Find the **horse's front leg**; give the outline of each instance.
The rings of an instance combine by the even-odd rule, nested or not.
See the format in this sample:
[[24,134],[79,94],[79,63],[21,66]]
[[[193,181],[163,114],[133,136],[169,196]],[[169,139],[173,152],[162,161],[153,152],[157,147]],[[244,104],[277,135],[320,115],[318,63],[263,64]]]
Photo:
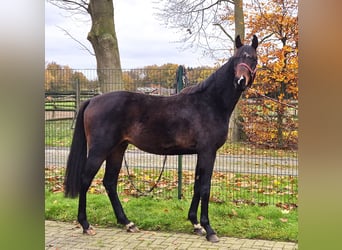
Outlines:
[[200,200],[200,173],[199,168],[197,163],[195,173],[194,192],[193,196],[188,215],[188,218],[193,225],[194,227],[194,232],[199,235],[205,235],[206,232],[205,231],[199,223],[197,217],[197,213]]
[[200,222],[201,226],[205,229],[206,233],[206,237],[208,241],[213,242],[218,242],[219,240],[215,232],[210,225],[208,211],[210,193],[211,183],[211,179],[213,171],[214,164],[216,156],[216,151],[212,153],[206,153],[198,154],[198,166],[200,174],[200,191],[201,205]]

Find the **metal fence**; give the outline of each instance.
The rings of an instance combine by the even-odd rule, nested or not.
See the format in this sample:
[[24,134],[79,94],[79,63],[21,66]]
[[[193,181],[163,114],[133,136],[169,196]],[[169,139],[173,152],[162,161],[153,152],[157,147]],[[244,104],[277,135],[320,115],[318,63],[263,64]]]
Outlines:
[[[228,139],[225,145],[219,150],[215,164],[212,181],[211,202],[219,202],[232,201],[237,203],[258,204],[292,205],[297,203],[298,195],[298,160],[297,149],[298,115],[295,108],[287,108],[281,118],[284,122],[282,143],[281,148],[277,147],[278,141],[274,139],[275,129],[272,124],[279,125],[279,115],[272,113],[264,114],[262,105],[267,105],[259,98],[254,97],[249,99],[243,98],[239,105],[241,112],[235,121],[238,127],[238,138],[231,140],[232,136],[228,134]],[[61,192],[67,158],[73,132],[73,127],[77,109],[81,101],[102,93],[96,77],[96,70],[72,70],[68,72],[60,70],[47,70],[45,102],[45,187],[52,192]],[[172,156],[167,157],[145,153],[130,145],[125,154],[125,160],[119,178],[118,191],[123,195],[155,195],[166,198],[177,198],[187,199],[191,198],[194,180],[194,170],[196,163],[196,155]],[[123,78],[122,89],[158,95],[171,95],[176,93],[176,70],[141,69],[123,71]],[[89,191],[95,193],[105,192],[101,184],[103,173],[103,168],[96,177]],[[205,72],[192,72],[191,77],[188,76],[187,83],[193,84],[213,72],[207,69]],[[250,112],[255,109],[252,117],[243,117],[243,112]],[[246,111],[243,107],[250,107]]]

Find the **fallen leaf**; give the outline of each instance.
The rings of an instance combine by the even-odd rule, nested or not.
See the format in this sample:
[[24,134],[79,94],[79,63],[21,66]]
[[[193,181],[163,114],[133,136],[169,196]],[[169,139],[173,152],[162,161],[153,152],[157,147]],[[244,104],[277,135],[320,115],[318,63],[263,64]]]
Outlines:
[[238,216],[238,214],[233,208],[232,211],[233,216]]
[[258,216],[257,219],[259,220],[263,220],[265,218],[262,216]]
[[221,199],[217,197],[213,196],[211,196],[210,199],[210,201],[215,203],[219,203],[220,204],[225,202]]
[[281,182],[277,180],[274,180],[273,183],[274,186],[277,186],[281,184]]
[[284,223],[288,222],[288,219],[286,218],[280,218],[279,220]]

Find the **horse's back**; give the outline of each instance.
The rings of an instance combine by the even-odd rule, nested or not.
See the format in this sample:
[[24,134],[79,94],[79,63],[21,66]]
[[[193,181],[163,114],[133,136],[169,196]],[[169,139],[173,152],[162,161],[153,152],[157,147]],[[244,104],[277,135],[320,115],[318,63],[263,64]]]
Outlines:
[[183,93],[169,97],[145,95],[146,94],[122,91],[108,93],[94,98],[90,102],[85,113],[86,130],[89,135],[90,140],[97,143],[102,143],[112,139],[114,144],[123,142],[127,142],[135,145],[145,151],[158,154],[177,154],[194,153],[199,149],[206,147],[209,141],[214,141],[213,146],[219,145],[218,141],[224,140],[226,134],[227,124],[219,119],[215,118],[215,113],[202,97],[200,93],[188,95]]

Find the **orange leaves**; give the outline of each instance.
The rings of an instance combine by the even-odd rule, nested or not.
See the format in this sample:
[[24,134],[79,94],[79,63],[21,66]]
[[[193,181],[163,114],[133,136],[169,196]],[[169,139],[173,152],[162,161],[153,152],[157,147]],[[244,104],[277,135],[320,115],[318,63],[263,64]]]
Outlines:
[[261,67],[257,74],[256,83],[262,85],[263,94],[276,94],[275,98],[279,100],[285,100],[289,96],[297,100],[298,94],[298,20],[297,16],[298,10],[298,0],[289,0],[280,4],[278,0],[269,0],[267,1],[254,1],[253,5],[249,6],[245,9],[248,13],[247,28],[253,33],[257,33],[262,41],[258,49],[259,63]]
[[[258,33],[262,41],[258,49],[259,65],[260,65],[255,82],[252,88],[260,93],[283,103],[296,103],[298,96],[298,25],[297,12],[298,2],[295,0],[290,0],[283,4],[279,4],[278,0],[270,0],[266,1],[254,1],[258,8],[248,8],[249,16],[248,26],[252,33]],[[264,98],[259,98],[250,90],[245,97],[249,99],[245,102],[241,102],[241,123],[244,134],[249,142],[259,146],[277,148],[290,148],[297,147],[298,135],[298,119],[296,110]]]
[[[296,114],[296,110],[292,108],[271,100],[264,98],[254,98],[251,96],[249,100],[242,100],[239,105],[240,105],[241,124],[246,140],[256,146],[264,148],[292,149],[297,148],[298,138],[298,118]],[[293,103],[288,98],[289,93],[280,93],[274,99],[283,103]]]

